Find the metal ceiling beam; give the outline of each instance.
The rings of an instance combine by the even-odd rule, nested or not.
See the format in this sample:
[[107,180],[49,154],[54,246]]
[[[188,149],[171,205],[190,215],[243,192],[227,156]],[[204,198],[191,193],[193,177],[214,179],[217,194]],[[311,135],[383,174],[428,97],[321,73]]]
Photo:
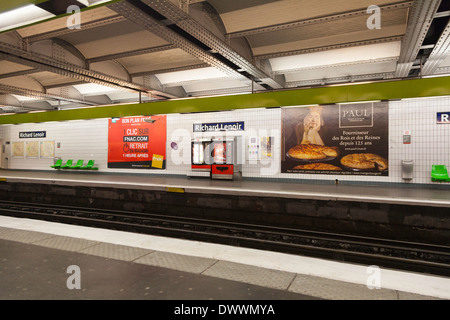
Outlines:
[[213,33],[204,27],[185,12],[169,0],[142,0],[142,2],[168,19],[184,31],[199,41],[211,50],[223,57],[238,67],[237,71],[245,75],[249,78],[246,74],[250,75],[255,81],[262,82],[273,89],[278,89],[283,88],[283,85],[274,79],[245,58],[224,41],[223,41]]
[[88,63],[93,63],[124,58],[141,55],[158,52],[169,50],[176,48],[176,46],[174,45],[162,45],[164,46],[153,47],[151,48],[141,49],[114,54],[101,56],[93,58],[87,59]]
[[[89,22],[82,22],[82,29],[70,29],[66,27],[62,29],[55,30],[27,37],[24,37],[24,41],[31,43],[52,38],[59,37],[68,34],[87,30],[120,22],[127,20],[124,17],[116,15],[116,16],[111,17]],[[63,17],[62,19],[67,19]]]
[[39,72],[41,71],[35,68],[31,68],[33,69],[30,69],[19,71],[2,74],[0,75],[0,79],[4,79],[13,77],[27,75]]
[[130,74],[133,78],[142,76],[159,74],[166,73],[183,71],[190,70],[194,70],[196,69],[209,67],[210,65],[206,63],[200,63],[202,64],[197,64],[195,65],[178,67],[162,69],[154,70],[150,71],[146,71],[135,73]]
[[[187,94],[191,97],[203,97],[207,96],[228,95],[233,94],[248,93],[252,93],[252,87],[250,84],[249,86],[233,88],[229,88],[210,90],[200,91],[190,92]],[[256,91],[253,87],[253,92]]]
[[[56,58],[58,55],[58,53],[63,56],[66,50],[68,52],[77,58],[82,64],[82,67],[88,69],[89,65],[86,59],[86,58],[80,50],[70,43],[64,40],[57,38],[53,38],[51,41],[62,49],[58,50],[54,47],[52,51],[54,57]],[[64,60],[60,58],[59,60]]]
[[110,9],[115,11],[128,19],[132,22],[155,34],[161,38],[183,50],[211,66],[212,66],[233,77],[242,77],[242,75],[207,51],[170,29],[162,22],[157,20],[139,8],[127,1],[120,1],[106,6]]
[[[323,23],[357,17],[360,16],[367,16],[367,8],[355,10],[337,14],[317,17],[309,19],[300,20],[292,22],[280,24],[272,25],[264,27],[233,32],[226,35],[230,38],[243,37],[258,34],[270,32],[278,31],[310,25],[314,24]],[[403,1],[401,2],[380,6],[379,7],[381,12],[390,10],[405,9],[410,7],[413,5],[413,1]]]
[[[128,18],[131,21],[145,28],[197,58],[233,77],[239,78],[246,77],[252,77],[264,82],[272,88],[281,88],[282,86],[240,55],[223,41],[202,26],[177,6],[167,1],[158,2],[145,0],[141,2],[139,1],[124,1],[108,5],[109,8]],[[147,10],[152,10],[168,19],[165,20],[157,20],[145,12]],[[175,24],[178,28],[172,28]]]
[[416,0],[412,8],[408,22],[406,33],[403,40],[399,59],[396,72],[396,77],[402,78],[408,76],[424,40],[431,25],[433,18],[437,11],[442,0]]
[[384,58],[365,60],[355,61],[351,62],[341,63],[326,65],[322,65],[307,67],[298,68],[294,68],[286,70],[280,70],[272,72],[276,75],[279,74],[302,73],[306,71],[317,70],[324,70],[328,69],[331,70],[334,68],[345,67],[349,67],[353,69],[358,70],[359,66],[362,65],[385,63],[395,63],[397,60],[397,58],[393,57],[391,58]]
[[394,37],[380,38],[354,42],[342,43],[333,45],[304,49],[273,53],[268,54],[256,55],[255,58],[257,60],[263,60],[281,57],[311,53],[324,51],[338,49],[367,45],[398,41],[401,41],[403,38],[403,36],[392,36]]
[[292,88],[307,86],[321,86],[329,84],[346,83],[358,82],[363,81],[370,81],[392,79],[396,76],[394,72],[387,72],[385,73],[380,73],[361,75],[357,75],[337,77],[328,78],[320,79],[315,79],[295,81],[287,82],[285,87]]
[[176,98],[175,96],[140,85],[101,73],[79,67],[79,66],[54,60],[50,57],[43,55],[23,50],[20,48],[6,43],[0,42],[0,59],[2,59],[21,64],[44,71],[50,72],[64,76],[87,82],[115,88],[121,90],[126,90],[150,93],[154,96],[159,96],[165,98]]
[[422,75],[430,75],[434,74],[435,70],[438,68],[442,61],[444,61],[450,52],[450,18],[447,25],[433,49],[424,66],[422,70]]
[[[222,81],[226,81],[230,79],[227,77],[222,77],[220,78],[214,78],[204,79],[188,80],[176,82],[166,83],[163,84],[163,87],[173,87],[189,85],[201,83],[205,83],[213,81],[213,82]],[[248,82],[250,80],[243,80]]]
[[28,89],[11,86],[3,84],[0,84],[0,91],[1,93],[18,95],[26,97],[41,99],[46,100],[54,100],[58,101],[58,100],[87,105],[91,105],[93,106],[98,104],[87,101],[58,95],[50,94],[35,90]]
[[44,86],[45,90],[49,90],[57,88],[61,88],[71,86],[82,84],[84,84],[87,82],[83,81],[78,81],[74,82],[60,84],[48,85]]
[[437,12],[434,16],[434,18],[438,18],[450,16],[450,11],[440,11],[442,12]]

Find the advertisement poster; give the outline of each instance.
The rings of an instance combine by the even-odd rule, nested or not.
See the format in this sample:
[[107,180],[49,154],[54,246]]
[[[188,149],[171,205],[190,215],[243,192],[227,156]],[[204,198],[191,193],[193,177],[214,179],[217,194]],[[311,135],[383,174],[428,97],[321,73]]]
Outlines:
[[281,173],[308,173],[331,174],[385,176],[389,176],[388,153],[388,102],[368,102],[364,103],[355,103],[282,108],[282,138]]
[[214,152],[213,150],[214,158],[214,163],[225,163],[226,161],[226,144],[224,143],[215,143],[214,146]]
[[148,169],[165,169],[166,163],[166,130],[167,124],[165,115],[159,116],[146,116],[117,118],[109,119],[108,138],[108,168]]

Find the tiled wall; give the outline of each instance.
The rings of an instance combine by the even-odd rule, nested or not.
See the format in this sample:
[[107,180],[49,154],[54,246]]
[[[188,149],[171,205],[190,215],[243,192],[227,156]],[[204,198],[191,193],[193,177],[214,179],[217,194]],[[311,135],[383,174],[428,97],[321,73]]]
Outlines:
[[[437,112],[450,112],[450,97],[440,97],[438,98],[424,98],[390,102],[390,122],[389,120],[390,142],[389,144],[390,152],[391,181],[401,181],[400,166],[401,160],[414,160],[414,176],[413,183],[430,183],[431,168],[433,164],[441,164],[446,166],[450,171],[450,124],[437,124]],[[403,144],[403,132],[409,130],[411,134],[411,144]]]
[[[276,139],[273,160],[265,160],[262,164],[247,160],[242,165],[243,177],[258,177],[278,174],[279,170],[280,140],[280,132],[281,114],[280,109],[244,109],[222,112],[189,114],[177,115],[179,114],[168,115],[168,132],[167,136],[168,142],[167,156],[168,160],[168,171],[180,174],[185,174],[190,170],[191,158],[191,138],[212,138],[242,136],[245,147],[250,136],[274,136]],[[245,122],[245,131],[211,132],[193,133],[193,123],[239,122],[240,121]],[[172,141],[178,143],[178,150],[173,150],[169,147]]]
[[[7,141],[11,141],[11,149],[14,142],[22,141],[26,143],[28,141],[55,141],[55,157],[59,157],[65,160],[72,159],[76,162],[79,159],[87,160],[94,159],[103,171],[106,167],[107,147],[107,119],[96,119],[94,120],[81,120],[57,122],[36,123],[32,124],[8,125],[3,126],[3,144]],[[54,159],[40,158],[14,157],[11,153],[9,156],[9,169],[21,169],[50,170],[49,166],[54,163]],[[46,138],[24,139],[19,139],[19,132],[28,132],[31,131],[46,131]],[[56,146],[59,142],[59,148]]]
[[[318,180],[329,180],[373,182],[409,183],[431,184],[430,173],[432,164],[443,164],[450,168],[450,124],[436,124],[436,113],[450,111],[450,97],[437,97],[395,101],[389,101],[389,176],[365,176],[280,173],[281,147],[281,109],[248,109],[220,112],[167,115],[166,170],[107,169],[108,137],[108,119],[101,119],[0,126],[0,141],[19,141],[18,133],[22,131],[47,131],[45,140],[59,142],[61,147],[55,149],[55,157],[79,159],[94,159],[101,172],[129,172],[143,174],[170,174],[185,175],[190,171],[191,151],[191,138],[207,138],[218,137],[221,133],[211,132],[193,133],[193,123],[235,122],[240,121],[245,122],[245,131],[234,131],[223,133],[228,136],[243,135],[244,149],[247,145],[249,136],[271,136],[275,138],[271,158],[259,161],[249,161],[247,157],[242,166],[243,178],[313,179]],[[20,169],[48,170],[54,159],[10,158],[9,169]],[[408,182],[401,179],[401,160],[414,160],[414,179]],[[412,138],[411,144],[403,144],[403,132],[409,130]],[[171,147],[172,141],[178,145],[176,150]]]

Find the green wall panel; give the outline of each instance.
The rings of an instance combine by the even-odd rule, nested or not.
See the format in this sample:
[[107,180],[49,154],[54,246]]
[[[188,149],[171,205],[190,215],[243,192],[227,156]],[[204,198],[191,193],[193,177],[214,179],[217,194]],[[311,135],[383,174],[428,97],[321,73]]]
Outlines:
[[120,117],[138,115],[144,115],[178,113],[204,112],[250,108],[257,108],[317,104],[325,104],[374,100],[382,100],[434,96],[450,95],[450,77],[433,78],[383,82],[363,84],[335,86],[306,89],[288,90],[250,94],[235,95],[219,97],[191,98],[134,104],[106,106],[47,112],[33,112],[21,114],[0,115],[0,124],[9,124],[86,119]]

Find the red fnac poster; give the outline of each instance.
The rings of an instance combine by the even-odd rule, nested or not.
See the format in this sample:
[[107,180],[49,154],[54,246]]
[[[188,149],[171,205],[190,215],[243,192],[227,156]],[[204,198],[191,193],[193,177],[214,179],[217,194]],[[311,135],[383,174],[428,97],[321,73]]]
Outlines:
[[109,119],[108,136],[108,168],[152,169],[165,169],[166,163],[166,132],[167,124],[165,115],[159,115],[157,116],[145,116],[133,117],[115,118]]

